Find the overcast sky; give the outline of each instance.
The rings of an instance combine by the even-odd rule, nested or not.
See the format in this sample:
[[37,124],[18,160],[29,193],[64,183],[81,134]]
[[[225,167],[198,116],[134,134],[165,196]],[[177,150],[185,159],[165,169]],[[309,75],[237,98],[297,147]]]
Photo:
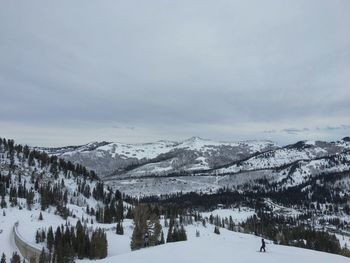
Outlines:
[[39,0],[0,0],[0,137],[14,138],[20,142],[32,145],[53,146],[83,143],[100,140],[127,142],[145,142],[163,139],[178,140],[196,136],[218,140],[270,139],[285,144],[303,139],[336,140],[350,134],[350,0],[292,0],[288,1],[250,0],[207,1],[203,0],[166,1],[70,0],[53,1]]

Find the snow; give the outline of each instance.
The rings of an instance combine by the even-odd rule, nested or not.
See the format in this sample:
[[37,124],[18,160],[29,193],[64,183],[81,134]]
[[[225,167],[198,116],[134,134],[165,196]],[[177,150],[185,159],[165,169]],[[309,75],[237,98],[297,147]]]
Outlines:
[[205,212],[201,215],[205,218],[209,218],[211,214],[215,217],[215,216],[219,216],[221,219],[228,218],[231,216],[234,223],[241,223],[245,221],[250,217],[251,217],[256,213],[253,209],[245,207],[240,207],[242,208],[224,209],[218,209],[214,210],[211,212]]
[[[267,241],[267,253],[257,253],[260,245],[260,238],[253,235],[230,231],[220,228],[220,235],[214,234],[214,226],[209,224],[205,227],[199,222],[194,222],[194,224],[185,226],[187,233],[188,240],[183,242],[171,243],[151,248],[143,249],[131,252],[130,247],[130,239],[133,228],[132,220],[125,219],[123,223],[125,235],[120,236],[115,234],[115,224],[93,224],[87,223],[88,227],[100,227],[104,228],[107,234],[108,244],[108,257],[98,261],[102,263],[117,262],[128,262],[132,263],[143,262],[150,262],[155,263],[162,262],[199,262],[203,263],[210,262],[225,262],[231,260],[238,263],[255,262],[282,262],[286,263],[298,261],[299,262],[318,263],[327,262],[349,262],[348,258],[330,254],[309,250],[272,244],[270,241]],[[73,205],[68,206],[77,216],[77,218],[68,217],[67,221],[54,214],[54,210],[50,208],[43,213],[43,221],[38,220],[40,209],[37,203],[32,210],[13,208],[5,208],[6,216],[0,215],[0,227],[3,231],[0,235],[0,242],[2,251],[9,257],[16,248],[13,241],[12,230],[14,222],[19,221],[19,225],[18,230],[22,237],[30,243],[39,247],[44,244],[35,244],[35,233],[37,229],[46,229],[50,226],[56,227],[67,222],[69,224],[75,224],[78,219],[82,217],[90,220],[90,217],[84,212],[86,208]],[[235,222],[241,222],[254,214],[254,210],[244,207],[231,209],[217,209],[213,211],[202,213],[202,216],[218,215],[222,218],[232,216]],[[164,225],[164,220],[161,220],[163,226],[163,230],[166,236],[167,229]],[[76,262],[86,263],[90,262],[90,260],[84,259]],[[345,244],[346,240],[339,237],[341,244]],[[199,231],[201,237],[196,237],[196,231]],[[19,202],[25,202],[25,199],[19,199]]]
[[270,141],[247,141],[231,142],[215,141],[198,137],[193,137],[191,138],[186,140],[180,143],[175,147],[178,148],[186,148],[191,150],[200,151],[207,151],[214,147],[221,146],[227,146],[234,147],[245,146],[249,148],[251,152],[261,151],[262,149],[267,147],[270,146],[277,146],[278,145]]
[[113,143],[103,146],[97,148],[96,151],[105,151],[110,152],[113,158],[117,155],[126,156],[124,157],[131,158],[142,159],[146,158],[147,159],[151,159],[156,157],[161,154],[168,152],[172,149],[176,143],[164,141],[161,141],[153,143],[137,144],[133,144]]
[[[0,228],[2,232],[0,235],[0,245],[1,243],[0,253],[4,252],[8,258],[11,256],[13,251],[18,251],[15,245],[12,232],[12,228],[15,222],[19,221],[18,232],[23,239],[34,247],[42,248],[43,244],[35,244],[35,234],[37,230],[42,229],[47,230],[51,225],[55,232],[55,229],[62,224],[75,225],[78,220],[83,218],[88,220],[87,226],[95,228],[100,227],[106,231],[109,244],[108,253],[109,256],[119,255],[123,253],[130,252],[130,239],[132,232],[132,221],[127,219],[123,221],[125,235],[121,236],[115,234],[115,228],[116,224],[100,224],[98,223],[90,224],[91,217],[85,213],[85,208],[69,204],[69,209],[75,212],[76,218],[70,217],[66,220],[63,219],[59,216],[54,214],[54,209],[50,208],[46,211],[40,211],[38,204],[30,211],[26,209],[19,210],[17,207],[13,208],[6,208],[1,210],[0,219]],[[41,212],[43,216],[43,220],[38,220],[39,214]],[[3,216],[2,212],[4,210],[7,216]],[[26,202],[23,200],[19,199],[19,202]]]
[[[305,249],[275,245],[268,241],[267,248],[267,253],[261,253],[257,252],[260,246],[260,238],[252,235],[228,231],[224,229],[220,229],[220,236],[213,233],[214,228],[211,224],[205,228],[199,224],[186,226],[188,241],[171,243],[150,248],[143,249],[129,253],[123,253],[119,255],[108,257],[99,261],[102,263],[122,262],[135,263],[147,262],[158,263],[199,262],[204,263],[211,262],[235,262],[239,263],[258,262],[281,263],[279,262],[290,263],[298,262],[301,263],[323,263],[336,262],[338,263],[349,262],[349,259],[344,257]],[[195,230],[200,230],[200,237],[195,236]],[[80,260],[77,262],[89,262],[89,260]]]
[[[117,156],[122,156],[125,158],[135,158],[139,160],[144,159],[153,159],[162,154],[179,149],[184,149],[203,152],[207,152],[213,150],[213,148],[222,146],[239,147],[245,147],[249,148],[251,153],[253,153],[272,146],[277,147],[277,145],[270,141],[253,141],[231,142],[214,141],[197,137],[192,137],[192,138],[179,142],[166,141],[162,140],[157,142],[152,143],[132,144],[128,144],[116,142],[110,143],[96,148],[95,153],[109,152],[114,159]],[[78,152],[81,153],[88,152],[88,146],[97,143],[95,142],[80,147],[72,151],[65,152],[63,155],[68,156],[74,155]]]
[[[233,260],[237,262],[276,262],[283,261],[287,263],[297,260],[301,262],[344,262],[349,259],[338,256],[314,251],[268,244],[268,251],[265,255],[255,253],[260,244],[260,238],[250,235],[231,232],[220,228],[221,235],[214,234],[212,224],[205,227],[199,223],[186,226],[189,241],[163,245],[134,252],[130,252],[130,239],[133,228],[131,219],[123,222],[125,235],[119,236],[115,234],[115,224],[90,224],[91,217],[85,213],[87,204],[91,207],[95,207],[99,203],[91,198],[87,199],[80,195],[74,202],[76,204],[68,204],[68,208],[75,214],[76,218],[70,217],[66,220],[54,214],[53,207],[42,213],[44,220],[39,222],[40,206],[38,202],[38,196],[34,197],[36,202],[30,211],[25,207],[26,199],[17,198],[19,203],[24,208],[20,210],[16,207],[4,209],[6,216],[0,215],[0,242],[2,250],[9,257],[16,248],[13,241],[12,230],[14,222],[19,221],[18,231],[22,237],[30,243],[38,247],[44,244],[35,244],[35,232],[39,229],[46,229],[51,225],[54,229],[59,225],[67,223],[73,225],[81,218],[88,219],[87,225],[94,228],[101,227],[106,231],[109,245],[108,250],[108,257],[100,262],[143,262],[147,261],[158,262],[205,262]],[[204,192],[209,192],[225,186],[229,186],[235,182],[247,182],[257,176],[261,176],[261,172],[255,176],[253,171],[244,174],[217,176],[191,176],[160,178],[153,178],[119,181],[135,195],[165,193],[183,190],[183,192],[199,189]],[[217,216],[223,218],[231,216],[236,223],[242,222],[254,214],[254,210],[244,207],[231,209],[217,209],[213,211],[202,213],[202,217]],[[308,161],[301,161],[292,178],[297,182],[301,181],[315,169],[324,169],[324,166],[330,166],[326,158]],[[27,162],[22,162],[16,156],[15,163],[20,167],[14,171],[13,177],[14,183],[18,180],[16,175],[23,172],[22,179],[28,182],[27,187],[31,187],[29,176],[33,171],[33,167],[28,167]],[[294,209],[282,207],[266,199],[274,213],[294,216],[300,213]],[[75,179],[65,179],[64,182],[70,196],[78,188]],[[336,234],[342,246],[349,246],[349,237]],[[192,141],[198,147],[207,147],[206,142],[197,138]],[[8,158],[0,161],[3,171],[7,171]],[[205,157],[201,156],[196,158],[197,163],[205,165],[206,161]],[[150,169],[166,170],[168,166],[163,166],[156,167],[149,164]],[[328,169],[344,169],[347,165],[339,165]],[[48,170],[35,166],[36,172],[44,172]],[[200,230],[200,238],[196,237],[195,232]],[[341,155],[349,161],[350,155]],[[283,149],[281,156],[290,150]],[[162,145],[168,145],[169,142],[161,142]],[[95,182],[87,182],[92,187]],[[341,219],[349,221],[347,216]],[[170,254],[175,256],[167,260]],[[60,173],[58,181],[63,178]],[[292,153],[298,151],[291,148]],[[163,228],[165,235],[167,229]],[[148,145],[151,149],[155,149]]]
[[342,247],[350,248],[350,238],[349,234],[348,236],[337,234],[335,234],[337,238],[338,239],[341,246]]
[[210,167],[205,157],[201,156],[202,157],[197,157],[196,159],[196,163],[191,166],[191,167],[187,169],[190,170],[205,170],[210,169]]

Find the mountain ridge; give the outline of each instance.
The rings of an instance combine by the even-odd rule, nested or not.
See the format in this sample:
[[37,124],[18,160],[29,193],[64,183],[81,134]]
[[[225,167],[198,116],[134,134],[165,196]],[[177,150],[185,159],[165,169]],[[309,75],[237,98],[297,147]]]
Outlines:
[[[251,185],[247,188],[262,187],[259,182],[263,180],[277,187],[287,188],[311,182],[313,178],[325,173],[334,173],[350,171],[350,142],[347,137],[334,142],[306,140],[283,146],[268,140],[258,140],[227,142],[219,142],[198,137],[192,137],[181,142],[165,141],[158,141],[153,143],[131,144],[100,142],[91,143],[75,148],[61,148],[57,151],[49,149],[48,153],[73,162],[82,164],[88,168],[96,171],[100,178],[105,181],[113,187],[130,194],[147,195],[154,193],[162,193],[184,191],[210,192],[225,187],[234,188]],[[145,184],[150,189],[143,189]]]
[[[132,166],[143,165],[149,163],[153,163],[159,159],[163,159],[167,155],[178,155],[177,160],[184,164],[184,170],[206,170],[241,159],[254,153],[276,148],[280,147],[276,143],[266,140],[256,140],[232,142],[224,142],[205,139],[198,137],[192,137],[183,141],[177,142],[163,140],[151,143],[131,144],[127,144],[116,142],[93,142],[85,145],[53,148],[45,148],[37,147],[38,150],[44,151],[51,155],[57,155],[61,157],[84,165],[99,172],[102,177],[109,176],[115,172],[119,172]],[[98,159],[103,168],[99,167],[97,162],[93,162]],[[190,162],[185,161],[190,158]],[[177,168],[172,169],[177,171]],[[189,165],[192,167],[185,167]]]

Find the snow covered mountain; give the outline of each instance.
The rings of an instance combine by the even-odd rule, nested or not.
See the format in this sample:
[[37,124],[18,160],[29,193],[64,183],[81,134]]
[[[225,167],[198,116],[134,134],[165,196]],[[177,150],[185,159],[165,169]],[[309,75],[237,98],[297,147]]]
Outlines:
[[80,163],[89,168],[95,170],[102,177],[116,177],[121,178],[138,176],[139,177],[180,173],[204,171],[225,165],[248,157],[255,153],[269,151],[278,148],[277,144],[269,141],[222,142],[207,140],[198,137],[194,137],[182,142],[160,141],[154,143],[136,144],[110,143],[90,143],[86,145],[73,147],[54,148],[50,149],[46,148],[38,148],[53,155],[57,155],[73,162]]
[[[273,262],[288,261],[291,254],[301,262],[347,262],[345,257],[297,248],[284,247],[280,244],[294,245],[294,238],[286,243],[278,243],[282,238],[267,242],[267,254],[255,254],[260,244],[260,237],[241,233],[255,233],[248,227],[254,215],[263,218],[254,205],[260,197],[254,194],[254,202],[244,201],[237,203],[237,198],[231,198],[225,209],[218,196],[197,194],[173,195],[183,199],[174,200],[170,197],[165,203],[159,202],[159,208],[166,214],[169,208],[192,205],[191,209],[179,209],[185,214],[173,219],[187,229],[187,242],[174,243],[170,240],[163,245],[132,252],[130,245],[135,230],[132,210],[140,201],[147,203],[147,199],[139,199],[128,197],[125,193],[133,195],[153,195],[157,193],[186,192],[195,190],[206,191],[214,190],[232,184],[238,186],[249,180],[257,184],[264,174],[266,179],[273,169],[262,167],[256,170],[234,173],[224,172],[219,175],[219,171],[257,159],[269,158],[271,152],[308,150],[310,159],[296,160],[291,158],[292,164],[322,161],[323,172],[334,167],[340,170],[348,166],[349,143],[347,139],[321,146],[316,141],[311,148],[306,142],[286,147],[267,150],[263,153],[253,152],[251,156],[220,168],[203,170],[192,176],[186,175],[125,178],[110,181],[107,187],[97,178],[96,174],[83,166],[59,159],[53,154],[66,154],[79,149],[83,152],[105,147],[110,143],[92,144],[85,146],[61,148],[57,150],[50,149],[52,155],[31,149],[27,146],[16,145],[13,140],[0,140],[0,205],[2,212],[0,219],[0,241],[4,257],[10,258],[14,250],[28,259],[27,252],[33,250],[42,251],[42,247],[49,247],[48,228],[56,229],[55,240],[59,240],[59,231],[63,231],[66,238],[73,238],[75,234],[69,235],[69,227],[73,232],[75,224],[78,232],[78,221],[83,222],[85,231],[92,231],[90,243],[97,242],[94,233],[104,233],[106,253],[102,261],[107,263],[116,261],[139,262],[151,261],[162,262],[173,252],[182,256],[176,259],[185,262],[211,262],[219,255],[223,260],[234,259],[238,262]],[[349,191],[349,175],[335,178],[332,184],[338,189],[331,194],[344,197],[345,203],[340,200],[332,204],[330,198],[320,204],[313,204],[317,209],[312,217],[319,229],[327,223],[327,232],[337,234],[329,237],[337,243],[337,250],[321,250],[346,255],[350,234],[348,230],[349,214],[345,204]],[[301,206],[284,207],[265,197],[269,216],[272,212],[277,217],[285,216],[293,218],[305,216],[311,211]],[[161,142],[157,145],[173,144],[172,149],[189,150],[210,152],[215,143],[196,138],[181,143]],[[159,214],[160,225],[164,233],[169,232],[171,228],[165,214]],[[229,147],[246,147],[257,146],[256,142],[232,144],[222,143]],[[207,207],[219,207],[219,209],[204,210],[204,205],[195,202],[199,198],[205,198],[199,202],[212,203]],[[123,234],[117,233],[116,222],[123,219]],[[276,162],[283,168],[276,169],[276,173],[288,168],[289,164],[284,161]],[[87,262],[96,257],[93,253],[88,257],[85,253],[81,258],[81,262]],[[329,155],[319,154],[319,148],[328,149]],[[220,234],[214,231],[214,225],[220,223]],[[157,199],[148,198],[151,202],[148,207],[157,204]],[[304,241],[310,249],[313,240]],[[308,217],[302,221],[311,224]],[[124,195],[115,189],[125,190]],[[328,198],[327,191],[321,198]],[[56,247],[57,253],[63,252]],[[154,150],[155,146],[147,146]],[[237,193],[225,192],[230,195]],[[295,171],[299,168],[289,168]],[[75,255],[75,249],[70,256]],[[322,185],[321,179],[317,184]]]
[[160,141],[154,143],[136,144],[109,143],[105,142],[88,144],[82,146],[51,149],[41,149],[52,155],[58,155],[67,160],[78,163],[96,171],[99,176],[115,188],[132,195],[144,195],[194,191],[211,192],[224,187],[234,188],[245,185],[256,185],[263,180],[278,187],[286,188],[307,183],[322,174],[345,172],[350,171],[350,137],[335,142],[313,141],[302,141],[282,147],[270,141],[217,142],[194,137],[182,142]]

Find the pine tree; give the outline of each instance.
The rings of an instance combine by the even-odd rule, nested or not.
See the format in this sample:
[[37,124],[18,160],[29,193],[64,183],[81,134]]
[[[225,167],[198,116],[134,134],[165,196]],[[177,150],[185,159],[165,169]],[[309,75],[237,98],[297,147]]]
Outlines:
[[7,204],[5,200],[5,196],[3,195],[1,198],[0,206],[2,209],[7,207]]
[[124,233],[124,231],[123,226],[121,222],[118,222],[116,228],[116,234],[121,235],[125,234]]
[[52,227],[50,226],[48,230],[47,237],[47,248],[48,248],[51,253],[52,251],[52,250],[54,242],[54,237]]
[[131,207],[128,207],[126,217],[128,219],[132,219],[133,217],[133,213]]
[[41,212],[40,212],[38,220],[43,220],[43,217]]
[[135,223],[131,239],[131,243],[130,245],[132,250],[134,250],[139,249],[143,247],[143,236],[142,231],[139,225]]
[[147,220],[149,217],[149,210],[148,206],[140,204],[140,205],[136,206],[134,210],[134,228],[131,240],[131,249],[134,250],[142,248],[145,244],[145,240],[144,239],[147,233],[148,233]]
[[61,227],[57,227],[57,229],[55,233],[54,253],[55,262],[58,263],[64,263],[64,253],[63,249],[62,238]]
[[31,189],[27,195],[26,202],[27,202],[27,206],[28,210],[31,210],[32,204],[33,206],[34,197],[34,193],[32,189]]
[[18,256],[17,252],[14,252],[12,255],[12,257],[10,261],[12,262],[10,263],[21,263],[21,259],[19,255]]
[[174,219],[172,218],[170,219],[169,228],[168,230],[166,242],[169,243],[169,242],[173,242],[173,233],[174,223]]
[[90,259],[101,259],[106,257],[107,255],[107,240],[105,232],[100,229],[97,229],[92,233],[90,249],[91,254],[90,255]]
[[2,255],[1,259],[0,262],[1,263],[6,263],[6,256],[3,252]]
[[39,263],[46,263],[50,262],[48,260],[47,253],[46,255],[45,251],[43,247],[40,255],[39,258]]
[[39,231],[37,229],[36,234],[35,238],[36,242],[36,243],[40,243],[41,238],[40,237]]
[[165,242],[164,237],[164,233],[165,232],[161,231],[161,238],[159,244],[164,244]]
[[187,240],[187,236],[185,228],[182,224],[180,230],[180,240],[178,241],[185,241]]
[[157,215],[153,212],[150,216],[148,224],[149,241],[149,245],[152,246],[154,246],[159,244],[160,234],[161,236],[162,227],[159,220],[158,215]]
[[120,199],[117,204],[116,214],[116,218],[117,222],[122,221],[123,221],[124,217],[124,212],[123,201],[124,200]]
[[80,221],[81,220],[79,220],[76,225],[76,249],[77,255],[79,259],[83,259],[86,255],[87,256],[84,245],[85,245],[85,231]]
[[74,253],[73,242],[73,235],[72,235],[68,226],[66,226],[64,233],[62,237],[62,241],[64,254],[63,256],[64,258],[64,262],[73,262],[74,260]]

